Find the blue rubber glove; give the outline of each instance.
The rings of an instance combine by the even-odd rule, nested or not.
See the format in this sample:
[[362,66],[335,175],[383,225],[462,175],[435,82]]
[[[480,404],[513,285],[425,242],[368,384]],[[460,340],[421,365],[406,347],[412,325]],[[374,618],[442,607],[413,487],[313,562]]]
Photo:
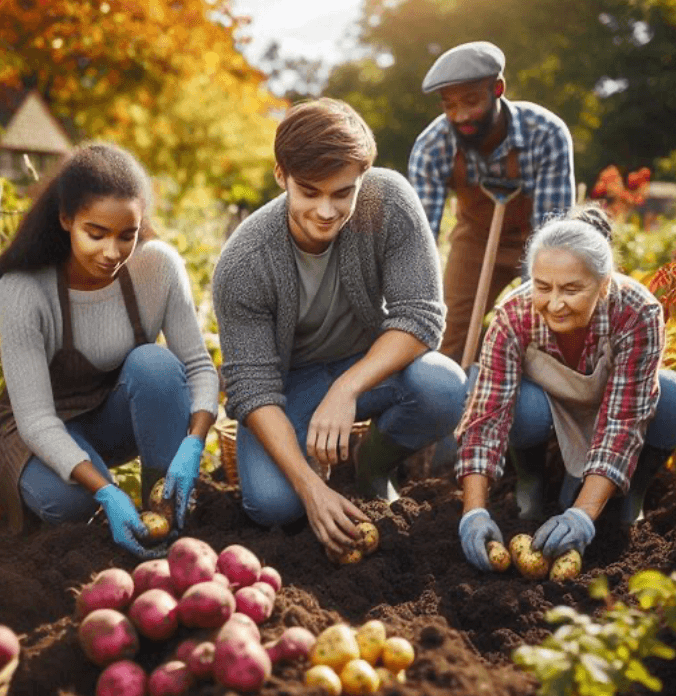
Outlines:
[[137,537],[141,539],[147,537],[148,531],[141,520],[133,503],[126,493],[113,484],[108,484],[97,491],[94,495],[95,499],[101,504],[108,519],[113,539],[118,545],[140,558],[147,559],[158,558],[165,554],[159,549],[146,549],[139,542]]
[[489,560],[486,545],[488,541],[495,540],[503,544],[503,537],[499,528],[485,508],[476,508],[469,511],[462,516],[459,526],[459,534],[463,551],[468,561],[480,570],[487,571],[492,570]]
[[588,514],[579,508],[571,507],[562,514],[552,517],[537,530],[533,538],[532,545],[533,550],[541,550],[546,557],[555,558],[571,549],[575,549],[582,555],[595,536],[595,526]]
[[176,523],[179,529],[183,529],[187,509],[191,494],[199,475],[201,455],[204,448],[204,442],[197,436],[187,436],[180,445],[166,473],[163,495],[165,499],[175,498]]

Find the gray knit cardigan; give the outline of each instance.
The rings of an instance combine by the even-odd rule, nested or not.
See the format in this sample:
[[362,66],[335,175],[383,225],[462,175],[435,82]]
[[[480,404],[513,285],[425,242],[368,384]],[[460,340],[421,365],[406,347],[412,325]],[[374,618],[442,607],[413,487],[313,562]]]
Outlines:
[[[216,266],[213,281],[214,307],[218,323],[223,360],[221,368],[227,395],[226,415],[241,422],[254,410],[266,405],[285,406],[283,390],[289,368],[298,313],[298,278],[287,223],[287,196],[285,192],[255,212],[240,225],[224,246]],[[392,170],[373,168],[366,173],[358,197],[355,212],[338,236],[339,274],[355,314],[372,333],[374,342],[385,330],[397,329],[412,334],[431,349],[439,347],[445,319],[445,307],[442,299],[440,265],[435,243],[419,198],[405,178]]]

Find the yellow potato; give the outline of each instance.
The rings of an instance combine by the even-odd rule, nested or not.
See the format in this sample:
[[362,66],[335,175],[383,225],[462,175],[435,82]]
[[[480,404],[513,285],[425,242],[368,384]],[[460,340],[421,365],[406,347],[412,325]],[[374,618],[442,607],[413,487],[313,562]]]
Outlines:
[[546,577],[549,571],[551,563],[540,551],[533,551],[531,547],[532,538],[528,535],[524,534],[519,534],[512,538],[509,545],[509,549],[514,563],[518,571],[525,577],[529,579],[539,580]]
[[549,573],[549,579],[554,581],[561,582],[568,579],[573,579],[580,573],[582,566],[582,557],[576,549],[571,549],[553,560]]
[[348,662],[340,672],[340,679],[345,693],[351,696],[365,696],[376,693],[380,685],[380,680],[375,670],[366,660],[360,659],[355,659]]
[[487,549],[489,561],[493,569],[499,572],[504,572],[511,566],[511,558],[509,552],[502,543],[492,540],[487,543]]
[[341,553],[337,553],[326,547],[326,554],[333,563],[341,565],[356,563],[361,561],[363,557],[362,553],[358,548],[346,549]]
[[336,624],[326,629],[318,636],[310,654],[310,661],[312,665],[327,665],[339,673],[346,663],[351,660],[358,659],[360,655],[359,648],[355,634],[351,628],[345,624]]
[[167,519],[170,527],[173,525],[174,507],[172,501],[163,499],[164,478],[160,478],[154,485],[149,495],[148,503],[151,511],[162,515]]
[[157,542],[167,537],[170,531],[170,524],[166,517],[158,513],[150,511],[145,511],[140,514],[141,520],[149,531],[149,540],[153,542]]
[[381,655],[386,639],[386,629],[383,623],[378,620],[371,620],[362,625],[358,630],[356,634],[356,639],[359,646],[360,653],[360,657],[368,662],[372,665],[375,665]]
[[386,640],[383,649],[382,656],[382,661],[385,667],[391,671],[397,673],[408,668],[413,662],[415,658],[414,648],[409,641],[402,637],[394,636]]
[[305,685],[320,688],[330,696],[339,696],[342,692],[342,684],[340,678],[332,668],[326,665],[316,665],[307,670],[305,674]]
[[358,538],[356,542],[356,548],[360,550],[364,556],[369,555],[377,550],[379,543],[379,533],[377,527],[373,524],[369,522],[364,522],[357,524]]

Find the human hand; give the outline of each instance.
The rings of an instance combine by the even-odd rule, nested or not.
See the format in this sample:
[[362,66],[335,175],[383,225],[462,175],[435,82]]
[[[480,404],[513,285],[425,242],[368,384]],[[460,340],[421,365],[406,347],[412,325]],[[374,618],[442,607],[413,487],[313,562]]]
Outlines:
[[349,456],[349,443],[351,430],[356,416],[356,396],[344,391],[339,383],[334,383],[315,411],[310,421],[307,434],[306,444],[308,457],[313,457],[325,466],[337,464],[339,460],[346,461]]
[[166,473],[163,495],[164,499],[175,498],[176,521],[178,529],[182,529],[184,525],[186,512],[192,491],[199,475],[201,455],[204,448],[204,442],[198,436],[187,436],[180,445]]
[[94,498],[101,504],[108,519],[113,539],[117,544],[142,559],[149,559],[158,558],[166,554],[166,550],[158,549],[146,549],[139,542],[137,538],[145,539],[148,535],[148,530],[142,522],[132,501],[126,493],[113,484],[109,484],[96,491]]
[[532,545],[533,550],[541,550],[546,557],[555,558],[571,549],[575,549],[582,555],[584,551],[595,535],[595,527],[594,523],[587,513],[580,508],[570,507],[562,514],[552,517],[537,530],[533,538]]
[[503,537],[499,528],[485,508],[475,508],[462,515],[459,526],[459,534],[463,551],[466,558],[471,564],[483,571],[491,571],[492,567],[489,560],[486,545],[491,539],[503,543]]
[[335,552],[340,553],[352,546],[357,534],[355,522],[369,522],[369,518],[358,508],[345,498],[325,484],[313,471],[301,496],[305,507],[309,523],[314,533],[322,544]]

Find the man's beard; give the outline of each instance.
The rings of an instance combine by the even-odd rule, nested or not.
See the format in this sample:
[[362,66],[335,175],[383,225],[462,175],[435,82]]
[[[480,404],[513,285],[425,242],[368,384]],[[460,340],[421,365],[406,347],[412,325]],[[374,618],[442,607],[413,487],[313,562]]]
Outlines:
[[455,134],[459,141],[467,148],[474,149],[478,149],[489,133],[494,123],[495,113],[495,108],[497,99],[494,95],[490,107],[480,119],[466,123],[466,125],[471,125],[476,128],[476,132],[470,135],[465,135],[458,130],[455,124],[451,123]]

